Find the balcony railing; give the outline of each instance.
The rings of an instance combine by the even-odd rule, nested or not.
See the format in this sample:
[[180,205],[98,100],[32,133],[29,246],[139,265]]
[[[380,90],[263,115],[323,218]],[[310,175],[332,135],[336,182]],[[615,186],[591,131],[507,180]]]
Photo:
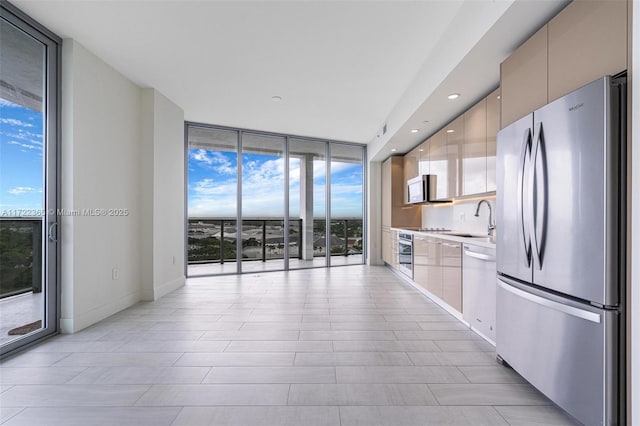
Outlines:
[[[222,263],[237,260],[236,250],[237,230],[236,220],[228,218],[190,218],[188,230],[188,264],[207,263]],[[273,259],[284,259],[284,220],[264,218],[242,220],[242,261],[267,261]],[[362,219],[356,218],[332,219],[330,238],[330,256],[362,254]],[[289,258],[302,258],[302,252],[300,248],[303,232],[303,219],[289,219]],[[313,223],[313,256],[318,257],[326,256],[326,223],[324,219],[315,219]]]
[[0,298],[7,297],[31,291],[37,293],[42,291],[42,218],[32,218],[0,217]]

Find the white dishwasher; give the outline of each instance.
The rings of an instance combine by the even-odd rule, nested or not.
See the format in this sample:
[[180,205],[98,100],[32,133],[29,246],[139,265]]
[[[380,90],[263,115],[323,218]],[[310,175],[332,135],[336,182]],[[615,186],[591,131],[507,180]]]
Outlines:
[[463,319],[470,324],[472,329],[495,345],[496,301],[496,249],[464,243],[463,248],[463,278]]

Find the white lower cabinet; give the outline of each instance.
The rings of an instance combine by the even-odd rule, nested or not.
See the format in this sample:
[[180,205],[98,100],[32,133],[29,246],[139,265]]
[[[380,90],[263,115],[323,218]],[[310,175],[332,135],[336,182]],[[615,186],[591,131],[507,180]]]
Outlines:
[[490,248],[463,243],[463,266],[462,270],[463,296],[463,318],[474,329],[486,338],[494,342],[496,334],[495,326],[496,322],[496,248]]

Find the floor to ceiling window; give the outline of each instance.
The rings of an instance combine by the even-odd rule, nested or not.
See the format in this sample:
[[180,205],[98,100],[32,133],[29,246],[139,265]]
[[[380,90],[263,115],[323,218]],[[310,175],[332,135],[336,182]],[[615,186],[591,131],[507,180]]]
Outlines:
[[26,21],[20,12],[4,2],[0,6],[0,254],[0,354],[5,354],[56,331],[58,314],[57,279],[57,187],[56,183],[57,161],[57,90],[59,41],[42,28],[36,28]]
[[284,270],[285,251],[285,137],[242,132],[242,215],[240,235],[242,247],[242,271],[269,270]]
[[190,126],[187,135],[189,143],[187,155],[188,161],[188,239],[187,244],[189,273],[193,275],[206,275],[216,273],[238,273],[236,237],[237,233],[238,193],[238,132],[204,127]]
[[323,142],[318,142],[295,138],[289,138],[289,202],[290,244],[295,250],[290,250],[289,268],[294,269],[312,267],[323,267],[327,265],[326,246],[326,196],[327,144]]
[[330,251],[331,255],[330,259],[331,265],[363,263],[362,251],[363,247],[363,171],[363,152],[361,148],[346,144],[332,143],[330,147],[331,157],[330,192],[331,224]]
[[293,269],[363,263],[363,170],[364,146],[237,129],[232,129],[187,122],[186,145],[188,162],[187,193],[188,238],[187,245],[187,276],[194,276]]

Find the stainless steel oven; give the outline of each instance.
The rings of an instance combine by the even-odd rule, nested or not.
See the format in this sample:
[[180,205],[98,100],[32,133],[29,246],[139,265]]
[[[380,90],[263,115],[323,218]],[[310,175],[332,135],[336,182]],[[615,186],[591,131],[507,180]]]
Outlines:
[[413,280],[413,233],[408,233],[400,232],[398,235],[398,269],[404,274]]

